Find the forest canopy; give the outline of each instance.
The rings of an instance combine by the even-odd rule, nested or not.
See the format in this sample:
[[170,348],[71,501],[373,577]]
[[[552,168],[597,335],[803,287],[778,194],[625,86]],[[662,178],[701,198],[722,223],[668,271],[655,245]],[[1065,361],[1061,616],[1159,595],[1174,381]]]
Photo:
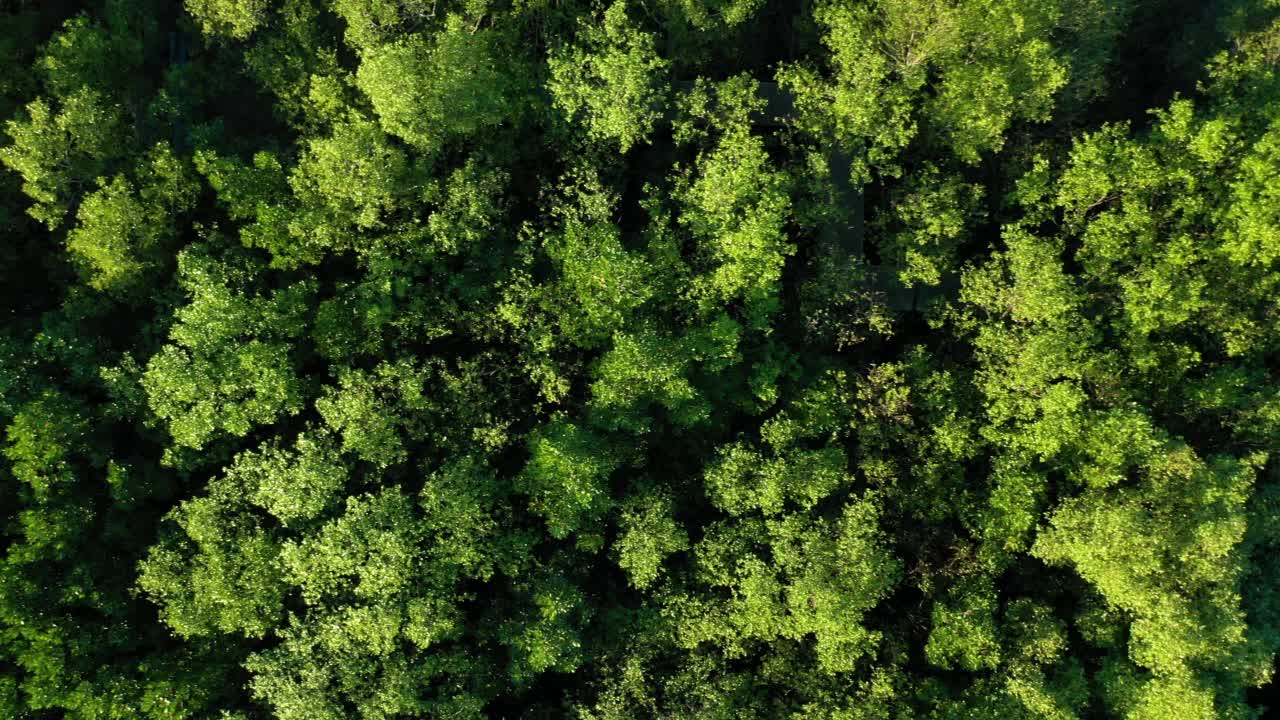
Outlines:
[[1280,643],[1280,0],[89,0],[1,0],[0,21],[0,717],[20,720],[393,720],[487,718],[602,720],[1255,720],[1264,716]]

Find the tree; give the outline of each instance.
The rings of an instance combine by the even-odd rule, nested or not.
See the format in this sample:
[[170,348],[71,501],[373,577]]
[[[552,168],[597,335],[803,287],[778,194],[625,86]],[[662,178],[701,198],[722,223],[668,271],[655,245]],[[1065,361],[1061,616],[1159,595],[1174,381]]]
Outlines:
[[154,30],[140,13],[132,17],[129,4],[114,0],[107,3],[105,23],[98,22],[85,15],[74,16],[50,39],[37,63],[42,72],[46,89],[54,97],[68,97],[86,87],[118,97],[127,92],[135,81],[132,77],[143,64],[146,40]]
[[[429,5],[423,0],[410,0],[406,2],[390,2],[386,0],[338,0],[334,4],[334,11],[346,21],[346,35],[350,44],[358,48],[365,48],[377,45],[412,32],[430,18],[436,17],[436,4]],[[477,4],[476,10],[486,9],[484,4]]]
[[55,106],[42,99],[33,100],[25,107],[26,119],[9,120],[5,128],[13,143],[0,149],[0,161],[23,177],[23,192],[34,202],[27,212],[52,229],[61,225],[74,200],[76,191],[103,174],[127,146],[120,109],[92,88],[84,87],[74,92]]
[[357,84],[368,97],[384,129],[428,155],[438,152],[446,142],[458,137],[464,137],[501,123],[512,110],[508,75],[497,71],[494,54],[495,34],[490,30],[470,32],[460,16],[453,15],[440,32],[429,36],[414,34],[369,49],[364,53],[357,76]]
[[656,54],[654,37],[638,30],[628,21],[625,3],[615,3],[604,12],[603,27],[585,23],[580,28],[581,44],[563,50],[553,55],[548,63],[551,76],[549,85],[556,106],[571,120],[582,115],[590,138],[616,141],[623,154],[636,144],[647,141],[661,115],[663,103],[663,84],[668,63]]
[[614,544],[618,565],[627,571],[630,583],[637,588],[651,586],[663,572],[662,564],[664,559],[672,554],[689,549],[688,536],[682,525],[675,519],[671,492],[655,488],[646,488],[635,493],[624,502],[619,520],[620,536]]
[[402,431],[407,431],[412,439],[419,439],[423,429],[419,414],[433,405],[425,394],[426,372],[402,361],[396,364],[382,363],[371,373],[359,370],[344,370],[339,373],[337,387],[328,387],[316,402],[316,408],[325,421],[342,439],[342,449],[380,468],[405,462],[407,455]]
[[186,0],[185,7],[192,17],[198,20],[205,34],[228,37],[234,40],[245,40],[257,29],[263,25],[269,13],[270,5],[262,0]]
[[178,231],[175,219],[193,206],[197,189],[186,169],[166,143],[156,146],[135,175],[143,179],[140,188],[121,174],[85,197],[77,212],[78,226],[68,233],[67,249],[82,265],[90,286],[115,296],[136,298],[141,287],[154,280],[156,273],[166,265],[174,237]]
[[[836,519],[812,519],[803,512],[766,520],[754,517],[714,524],[695,548],[697,582],[714,592],[674,596],[665,610],[676,618],[678,644],[690,649],[709,642],[730,658],[742,658],[761,643],[811,638],[820,666],[827,672],[851,672],[860,656],[873,652],[879,636],[862,625],[862,615],[877,604],[898,581],[899,565],[882,546],[882,537],[876,525],[877,511],[874,504],[862,498],[846,504]],[[771,564],[761,553],[766,547],[775,560]]]
[[318,263],[328,252],[346,250],[353,246],[356,232],[385,228],[387,217],[396,211],[398,203],[408,190],[408,164],[403,152],[389,143],[385,134],[372,121],[352,118],[336,124],[331,137],[309,141],[308,150],[290,174],[289,183],[301,207],[288,223],[289,237],[287,244],[270,246],[276,264],[286,268],[302,262]]
[[561,418],[554,418],[544,427],[530,433],[528,444],[530,457],[517,482],[517,489],[530,496],[530,509],[546,519],[548,532],[555,538],[562,538],[581,530],[590,533],[594,524],[611,506],[608,482],[609,475],[621,465],[621,460],[605,438]]
[[[1258,459],[1216,458],[1206,464],[1187,448],[1167,442],[1143,463],[1144,485],[1092,492],[1064,504],[1051,515],[1048,531],[1039,536],[1031,552],[1049,562],[1071,562],[1085,579],[1096,585],[1108,603],[1132,615],[1128,653],[1135,663],[1152,671],[1154,677],[1132,691],[1135,697],[1127,711],[1130,717],[1157,717],[1173,708],[1227,706],[1244,701],[1240,688],[1263,682],[1269,677],[1271,649],[1247,638],[1239,594],[1245,567],[1237,553],[1248,524],[1245,504]],[[1207,662],[1231,679],[1217,689],[1209,678],[1198,678],[1194,667]],[[1102,538],[1126,537],[1125,546]]]
[[[1047,120],[1057,95],[1069,80],[1070,50],[1055,43],[1052,34],[1062,17],[1085,10],[1073,2],[1015,3],[917,3],[910,0],[888,0],[865,7],[844,3],[822,4],[815,13],[834,72],[830,85],[798,66],[787,70],[781,79],[796,90],[801,113],[822,113],[838,138],[856,148],[855,175],[860,177],[873,167],[897,176],[901,154],[919,133],[928,133],[927,142],[944,148],[965,163],[976,163],[982,152],[1001,149],[1008,127],[1016,120]],[[1095,22],[1104,27],[1124,12],[1122,4],[1101,9]],[[1105,55],[1090,59],[1105,63]],[[1093,36],[1106,41],[1105,32]],[[930,82],[931,71],[939,81]]]
[[249,294],[248,282],[252,266],[233,258],[224,263],[195,247],[179,254],[179,279],[192,301],[178,310],[170,334],[171,341],[150,359],[141,380],[153,412],[168,423],[169,430],[178,446],[197,449],[223,433],[242,437],[255,427],[302,409],[303,387],[294,370],[289,339],[299,336],[305,328],[306,310],[311,287],[304,281],[261,297]]
[[694,281],[693,294],[705,312],[720,305],[741,300],[745,324],[751,329],[762,330],[779,307],[778,282],[786,257],[796,251],[783,230],[790,211],[790,181],[786,174],[773,169],[761,140],[750,132],[750,114],[764,108],[754,83],[740,75],[716,89],[714,103],[706,86],[696,89],[687,99],[688,119],[677,129],[677,137],[697,138],[699,120],[708,124],[719,136],[712,149],[700,153],[694,177],[681,178],[673,193],[682,203],[679,221],[694,237],[699,256],[710,270]]
[[179,635],[189,637],[237,632],[248,637],[263,637],[278,626],[282,618],[286,586],[280,562],[281,540],[275,533],[265,530],[246,506],[242,477],[255,459],[241,455],[226,477],[210,484],[208,494],[184,502],[169,517],[179,531],[168,533],[141,564],[138,584],[162,609],[162,620]]

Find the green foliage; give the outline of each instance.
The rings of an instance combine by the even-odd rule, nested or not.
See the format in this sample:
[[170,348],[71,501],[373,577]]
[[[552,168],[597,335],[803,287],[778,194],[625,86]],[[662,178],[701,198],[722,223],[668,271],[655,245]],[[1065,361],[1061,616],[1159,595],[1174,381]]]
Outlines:
[[290,234],[295,241],[284,248],[271,248],[277,264],[289,266],[294,255],[315,262],[322,258],[325,248],[345,249],[355,231],[379,228],[385,225],[384,218],[396,210],[398,197],[404,194],[407,162],[403,153],[391,144],[374,122],[353,119],[336,125],[331,137],[310,141],[308,149],[291,174],[289,182],[303,209],[289,225]]
[[[346,35],[351,45],[358,48],[364,48],[394,39],[412,31],[427,19],[436,14],[436,5],[420,0],[394,1],[384,0],[337,0],[333,5],[333,9],[346,23]],[[475,9],[483,12],[484,4],[477,3]]]
[[[1247,646],[1238,595],[1242,562],[1233,559],[1247,526],[1244,504],[1254,472],[1250,464],[1223,457],[1205,464],[1189,448],[1175,446],[1157,449],[1142,467],[1143,485],[1115,490],[1098,490],[1066,503],[1051,516],[1049,530],[1040,536],[1031,552],[1049,562],[1071,562],[1085,579],[1096,585],[1107,602],[1131,614],[1130,657],[1159,675],[1182,675],[1203,658],[1225,671],[1263,678],[1270,672],[1265,661],[1260,667],[1252,660],[1258,653]],[[1108,542],[1104,538],[1125,537],[1124,545]]]
[[504,171],[470,158],[463,166],[452,171],[444,182],[437,182],[428,188],[425,196],[438,207],[426,220],[433,245],[446,253],[470,251],[492,239],[494,234],[499,230],[505,202],[504,193],[508,179]]
[[[795,88],[803,111],[825,114],[836,135],[863,154],[854,168],[876,167],[895,175],[902,170],[897,158],[922,130],[930,133],[929,141],[967,163],[977,162],[981,153],[1001,149],[1007,130],[1015,120],[1045,121],[1053,110],[1055,94],[1068,82],[1068,54],[1054,45],[1052,33],[1064,14],[1076,9],[1071,2],[966,2],[943,4],[905,0],[884,0],[864,6],[837,2],[820,4],[815,14],[830,53],[835,76],[828,86],[806,69],[792,68],[783,76],[786,83]],[[1119,8],[1108,6],[1102,14],[1117,13]]]
[[710,406],[688,379],[688,374],[693,358],[689,352],[657,332],[647,330],[636,334],[616,335],[611,349],[601,359],[591,386],[592,408],[606,425],[640,432],[650,427],[650,418],[645,411],[652,406],[663,407],[672,422],[685,427],[694,426],[706,420]]
[[846,475],[847,458],[839,447],[830,447],[811,451],[795,450],[780,456],[767,458],[743,444],[739,443],[722,449],[706,474],[707,491],[716,506],[734,516],[757,510],[767,515],[777,515],[789,502],[807,510],[848,483]]
[[520,588],[525,600],[524,605],[512,620],[499,630],[499,639],[510,648],[512,658],[508,671],[513,682],[521,685],[529,682],[541,672],[572,672],[583,663],[583,641],[580,625],[590,611],[582,591],[561,574],[546,573],[535,577]]
[[254,154],[251,167],[208,151],[196,153],[197,168],[206,176],[233,218],[255,220],[241,228],[241,239],[247,246],[264,248],[272,254],[272,265],[284,268],[319,263],[330,253],[352,250],[357,232],[384,228],[410,187],[409,167],[403,151],[394,146],[374,122],[353,116],[337,121],[328,137],[309,139],[306,151],[288,174],[274,155],[263,151]]
[[686,22],[698,30],[709,30],[722,25],[731,27],[742,24],[750,18],[761,6],[760,0],[675,0],[663,3],[665,12]]
[[692,290],[704,309],[738,301],[742,302],[747,326],[756,329],[763,328],[779,307],[778,284],[786,257],[796,252],[783,231],[790,209],[788,176],[772,168],[763,141],[750,133],[750,114],[764,108],[753,82],[741,75],[717,88],[713,102],[703,86],[693,92],[688,101],[689,122],[677,128],[677,135],[696,136],[698,120],[708,123],[720,136],[711,149],[700,154],[694,176],[681,178],[674,192],[683,205],[679,220],[695,238],[700,256],[710,267],[709,272],[695,280]]
[[233,468],[239,480],[248,492],[250,501],[266,510],[286,527],[290,524],[311,520],[331,506],[346,482],[346,471],[333,447],[323,436],[316,437],[299,435],[294,451],[285,451],[276,446],[265,446],[259,451],[242,454]]
[[120,174],[85,197],[77,212],[78,226],[67,235],[67,250],[84,266],[89,286],[113,295],[134,296],[165,266],[173,238],[178,232],[176,218],[194,205],[196,189],[186,170],[167,145],[160,144],[136,173],[143,183],[139,188]]
[[585,22],[580,30],[581,44],[552,56],[548,63],[551,76],[549,87],[555,99],[555,105],[571,119],[583,115],[587,138],[617,141],[620,151],[625,153],[634,145],[647,140],[660,116],[667,63],[657,55],[653,37],[636,29],[628,20],[625,3],[617,2],[604,11],[603,27]]
[[978,204],[982,196],[982,186],[964,182],[957,176],[942,177],[937,168],[927,163],[905,180],[893,203],[894,218],[881,247],[881,258],[901,269],[899,275],[902,282],[909,287],[916,284],[935,285],[941,284],[943,273],[956,270],[947,259],[954,257],[956,246],[965,239],[966,228],[972,227],[981,215]]
[[[716,523],[695,547],[697,581],[714,592],[674,597],[668,609],[677,621],[678,642],[689,649],[707,642],[719,647],[729,657],[742,657],[759,643],[811,638],[821,668],[828,672],[852,671],[859,657],[874,650],[879,635],[862,624],[863,615],[885,597],[898,580],[899,566],[885,547],[877,523],[877,508],[867,499],[847,503],[837,518],[812,520],[800,513],[769,520],[753,519]],[[772,564],[758,551],[769,547]]]
[[945,669],[961,669],[972,672],[996,668],[1000,663],[1000,649],[997,635],[995,588],[988,577],[979,577],[974,579],[964,579],[948,593],[948,597],[935,604],[932,611],[932,625],[925,649],[926,656],[930,663]]
[[277,291],[266,297],[249,295],[241,288],[250,276],[248,267],[235,261],[225,263],[189,250],[179,256],[179,277],[192,301],[177,310],[169,343],[148,361],[142,381],[152,411],[168,423],[169,431],[179,446],[197,449],[222,433],[243,437],[256,426],[301,410],[302,386],[293,369],[289,339],[302,333],[310,287],[304,282]]
[[357,76],[357,84],[368,97],[384,129],[428,155],[438,151],[447,141],[471,135],[502,122],[510,109],[507,75],[499,72],[496,63],[493,33],[487,30],[474,31],[464,25],[461,16],[450,16],[444,29],[433,36],[409,35],[387,44],[371,48],[364,53]]
[[327,599],[350,593],[363,600],[375,601],[401,593],[411,580],[411,571],[418,553],[416,524],[410,499],[392,488],[376,496],[349,498],[345,514],[300,543],[286,543],[281,550],[281,561],[286,577],[300,588],[304,601],[313,606],[324,604]]
[[430,402],[424,395],[425,372],[406,363],[391,364],[382,363],[371,373],[358,370],[344,370],[339,374],[337,387],[327,387],[316,403],[316,409],[326,422],[342,439],[343,450],[379,467],[385,467],[404,462],[407,458],[402,439],[402,428],[413,432],[416,412],[427,408]]
[[586,529],[610,507],[608,477],[621,463],[617,453],[611,450],[606,439],[591,431],[561,418],[553,418],[548,424],[531,432],[528,440],[529,460],[517,480],[516,488],[530,496],[530,509],[545,518],[548,531],[554,538],[563,538],[581,529]]
[[0,716],[29,720],[392,720],[505,717],[593,720],[1159,720],[1263,718],[1280,642],[1280,81],[1277,0],[900,0],[581,2],[455,0],[107,0],[9,4],[0,9],[0,308]]
[[73,202],[75,189],[97,179],[122,152],[127,144],[120,109],[93,89],[83,86],[56,105],[37,98],[25,107],[25,117],[9,120],[5,128],[13,144],[0,148],[0,161],[22,176],[22,190],[34,203],[28,210],[31,216],[53,229],[61,225]]
[[55,97],[66,97],[85,87],[100,91],[123,90],[132,80],[131,76],[144,64],[145,42],[153,30],[148,19],[136,15],[132,18],[129,4],[121,2],[107,2],[106,23],[99,23],[84,15],[72,17],[44,48],[37,64],[42,72],[47,91]]
[[543,235],[542,244],[546,255],[557,271],[555,281],[532,288],[527,276],[517,278],[510,289],[508,304],[498,310],[513,327],[521,328],[531,321],[522,305],[533,305],[541,315],[554,322],[554,332],[578,347],[593,348],[606,344],[613,334],[623,329],[653,293],[651,270],[640,255],[623,247],[620,229],[610,218],[617,200],[604,192],[596,178],[572,178],[563,192],[566,196],[563,206],[557,208],[564,222]]
[[10,463],[9,470],[14,479],[29,486],[37,499],[47,498],[75,480],[75,468],[72,456],[78,444],[84,440],[89,431],[89,425],[83,409],[64,396],[49,392],[40,398],[24,405],[15,413],[6,430],[8,444],[3,453]]
[[[428,551],[434,566],[451,566],[460,577],[488,580],[499,570],[513,576],[526,560],[523,554],[532,540],[528,535],[505,526],[502,521],[509,520],[508,490],[492,470],[473,457],[464,457],[450,463],[428,476],[419,494],[419,505],[424,513],[423,528],[434,540]],[[423,648],[428,643],[418,642]]]
[[200,24],[205,35],[224,36],[236,40],[242,40],[248,37],[258,28],[263,25],[270,8],[270,4],[261,0],[185,0],[186,9]]
[[637,588],[650,587],[660,576],[664,559],[674,553],[689,549],[689,540],[683,527],[672,517],[674,509],[671,493],[656,489],[647,489],[629,498],[623,505],[619,522],[621,533],[615,545],[618,564],[627,572],[630,583]]
[[281,549],[279,540],[259,526],[244,504],[239,477],[245,471],[238,466],[254,461],[243,456],[223,480],[211,482],[209,494],[186,501],[169,516],[180,530],[153,547],[140,569],[139,586],[162,608],[162,620],[180,636],[198,636],[219,633],[241,633],[249,637],[262,637],[281,621],[285,588],[279,560]]
[[[318,120],[331,120],[323,111],[324,101],[317,102],[316,95],[322,95],[326,80],[345,78],[349,73],[338,64],[338,53],[342,48],[331,16],[321,4],[310,0],[285,0],[274,4],[276,14],[262,23],[269,31],[256,31],[243,50],[242,60],[231,62],[230,67],[252,79],[258,87],[238,86],[239,92],[257,93],[262,90],[269,94],[264,100],[274,103],[269,109],[280,119],[314,128]],[[225,27],[202,19],[201,26],[207,31],[221,32]],[[220,46],[226,44],[222,37],[210,37],[211,44]]]

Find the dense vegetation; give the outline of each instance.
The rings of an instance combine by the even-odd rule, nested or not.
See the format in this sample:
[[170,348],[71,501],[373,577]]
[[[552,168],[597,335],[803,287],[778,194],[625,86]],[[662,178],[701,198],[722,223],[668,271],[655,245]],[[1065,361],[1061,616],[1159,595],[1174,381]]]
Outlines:
[[1280,644],[1280,1],[1276,0],[554,0],[5,0],[0,14],[0,718],[90,720],[459,718],[937,720],[1258,718]]

